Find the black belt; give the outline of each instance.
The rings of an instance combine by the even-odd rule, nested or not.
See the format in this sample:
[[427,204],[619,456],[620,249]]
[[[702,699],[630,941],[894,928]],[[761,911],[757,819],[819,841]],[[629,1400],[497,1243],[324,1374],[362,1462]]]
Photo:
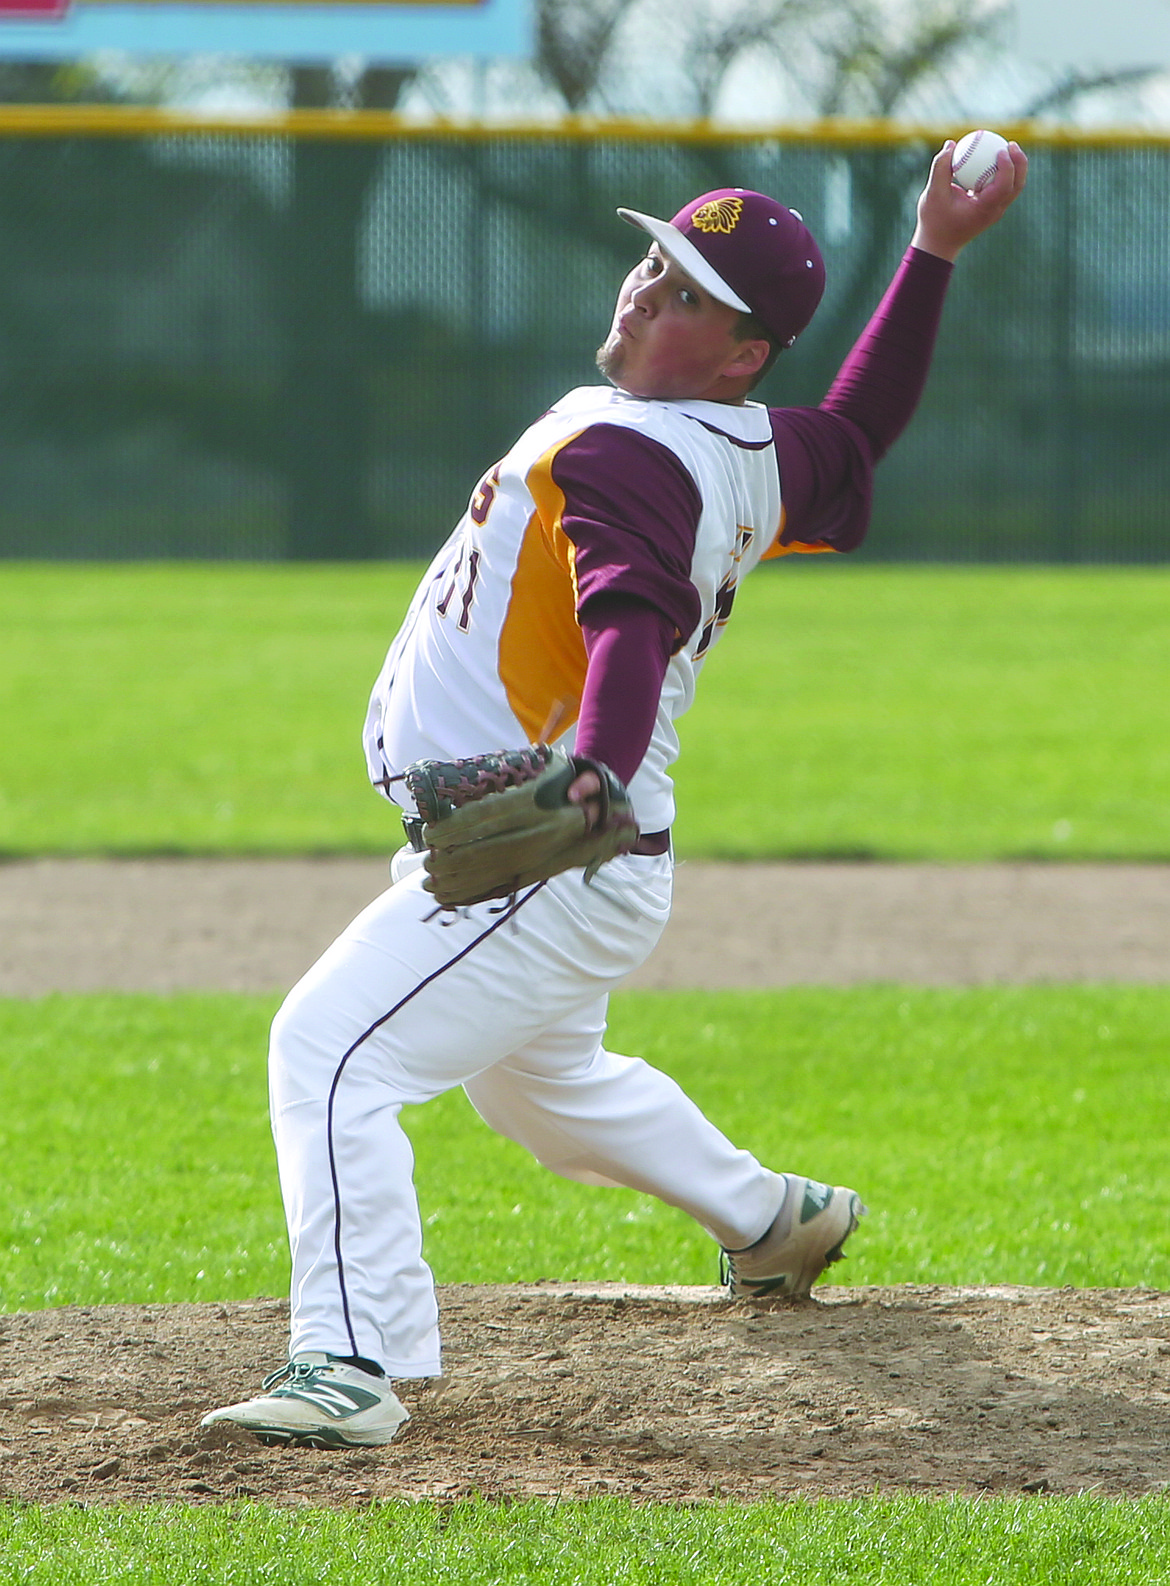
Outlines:
[[642,834],[631,850],[633,854],[651,856],[660,855],[668,851],[670,847],[670,828],[652,833]]
[[[670,829],[641,835],[630,851],[635,854],[645,856],[656,856],[667,852],[670,846]],[[417,852],[424,851],[428,845],[423,837],[424,823],[418,816],[403,815],[403,824],[406,835],[412,849]]]

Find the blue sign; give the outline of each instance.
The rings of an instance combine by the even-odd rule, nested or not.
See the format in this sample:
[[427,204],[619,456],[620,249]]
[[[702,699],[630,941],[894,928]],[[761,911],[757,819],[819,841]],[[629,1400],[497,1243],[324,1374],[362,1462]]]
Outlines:
[[351,53],[381,64],[407,64],[441,55],[526,56],[532,51],[531,0],[355,0],[261,0],[251,5],[215,0],[0,0],[0,57],[23,59],[73,59],[108,49],[142,55],[232,54],[290,61],[325,61]]

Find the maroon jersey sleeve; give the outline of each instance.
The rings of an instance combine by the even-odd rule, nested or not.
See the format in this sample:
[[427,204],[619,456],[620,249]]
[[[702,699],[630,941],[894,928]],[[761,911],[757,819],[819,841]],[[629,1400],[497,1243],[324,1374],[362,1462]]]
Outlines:
[[692,475],[667,447],[633,429],[600,423],[586,429],[559,449],[552,463],[552,479],[565,499],[561,526],[575,548],[578,617],[584,619],[593,601],[618,595],[647,603],[671,623],[676,648],[691,635],[701,616],[701,599],[689,576],[702,503]]
[[576,752],[601,761],[629,783],[645,755],[652,733],[674,637],[674,625],[659,610],[643,601],[619,596],[596,596],[591,602],[581,624],[589,662],[576,733]]
[[952,265],[911,246],[871,320],[853,348],[819,408],[770,409],[781,480],[784,521],[773,555],[788,550],[851,550],[861,542],[868,527],[872,501],[874,467],[908,424],[925,386]]
[[794,550],[850,551],[860,544],[867,530],[872,503],[874,455],[866,434],[852,423],[822,409],[794,408],[770,410],[781,484],[782,527],[772,555]]

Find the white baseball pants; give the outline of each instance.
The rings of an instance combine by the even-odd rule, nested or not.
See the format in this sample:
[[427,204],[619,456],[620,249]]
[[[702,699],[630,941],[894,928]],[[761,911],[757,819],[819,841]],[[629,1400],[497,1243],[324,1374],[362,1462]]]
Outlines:
[[783,1180],[724,1138],[671,1079],[640,1060],[608,1052],[603,1045],[608,991],[647,957],[668,920],[671,888],[671,857],[630,856],[610,861],[589,886],[578,869],[521,893],[513,906],[486,904],[439,916],[421,884],[420,858],[406,850],[394,860],[395,884],[363,911],[291,992],[274,1021],[270,1053],[271,1115],[291,1251],[291,1352],[315,1350],[374,1359],[393,1377],[431,1376],[442,1370],[433,1277],[423,1258],[411,1147],[399,1121],[400,1111],[460,1084],[490,1127],[523,1145],[556,1174],[586,1183],[635,1188],[687,1211],[723,1246],[743,1248],[766,1232],[783,1199]]

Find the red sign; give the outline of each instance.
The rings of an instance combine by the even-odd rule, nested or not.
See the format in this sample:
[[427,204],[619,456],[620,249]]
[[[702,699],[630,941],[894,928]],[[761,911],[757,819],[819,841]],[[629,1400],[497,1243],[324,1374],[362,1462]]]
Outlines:
[[22,20],[43,21],[63,17],[68,9],[70,0],[0,0],[0,23],[7,20]]

